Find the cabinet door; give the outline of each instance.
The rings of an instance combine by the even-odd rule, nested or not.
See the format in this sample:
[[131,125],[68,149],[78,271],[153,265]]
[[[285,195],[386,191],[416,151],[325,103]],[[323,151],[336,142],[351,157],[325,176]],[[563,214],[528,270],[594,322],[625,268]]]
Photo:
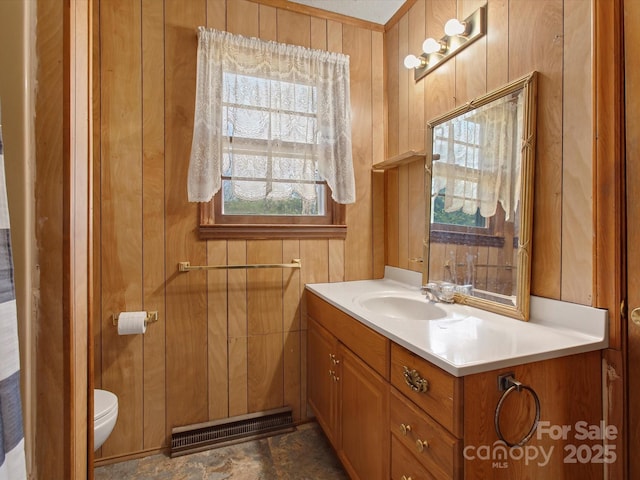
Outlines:
[[388,390],[387,382],[349,350],[340,345],[340,357],[342,365],[342,374],[339,381],[342,401],[341,423],[342,443],[342,459],[352,478],[363,480],[385,480],[389,478]]
[[339,422],[338,384],[340,376],[340,364],[338,358],[338,342],[332,335],[311,318],[309,318],[308,327],[308,348],[307,369],[308,401],[316,416],[318,422],[336,450],[340,449],[338,432]]

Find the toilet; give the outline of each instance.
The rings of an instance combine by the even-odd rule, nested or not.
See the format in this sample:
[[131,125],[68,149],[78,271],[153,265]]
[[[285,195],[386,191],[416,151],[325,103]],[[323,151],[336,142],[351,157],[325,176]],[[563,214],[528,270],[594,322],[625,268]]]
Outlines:
[[111,433],[116,423],[118,412],[118,399],[116,395],[108,391],[96,389],[94,391],[94,451],[100,448]]

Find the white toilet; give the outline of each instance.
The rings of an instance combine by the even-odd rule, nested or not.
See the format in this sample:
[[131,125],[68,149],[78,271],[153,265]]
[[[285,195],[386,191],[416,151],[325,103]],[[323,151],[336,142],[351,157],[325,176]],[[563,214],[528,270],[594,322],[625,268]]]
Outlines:
[[94,389],[94,450],[99,449],[111,433],[116,423],[118,412],[118,399],[116,395],[108,391],[98,389]]

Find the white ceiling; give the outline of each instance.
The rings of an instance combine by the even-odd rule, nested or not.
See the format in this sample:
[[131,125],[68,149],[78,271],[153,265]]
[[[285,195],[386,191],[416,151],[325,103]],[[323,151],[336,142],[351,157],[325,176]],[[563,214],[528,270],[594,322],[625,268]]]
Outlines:
[[297,3],[361,19],[380,24],[385,24],[405,2],[405,0],[288,0],[291,2]]

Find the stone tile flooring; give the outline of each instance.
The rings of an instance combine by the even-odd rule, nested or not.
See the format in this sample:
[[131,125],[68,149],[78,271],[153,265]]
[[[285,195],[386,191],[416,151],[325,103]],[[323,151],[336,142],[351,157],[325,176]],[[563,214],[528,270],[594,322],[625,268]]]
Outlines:
[[345,472],[317,423],[308,423],[298,427],[294,432],[178,457],[172,459],[164,455],[156,455],[95,468],[95,480],[142,480],[146,479],[169,480],[225,480],[229,479],[244,480],[348,480],[348,476]]

